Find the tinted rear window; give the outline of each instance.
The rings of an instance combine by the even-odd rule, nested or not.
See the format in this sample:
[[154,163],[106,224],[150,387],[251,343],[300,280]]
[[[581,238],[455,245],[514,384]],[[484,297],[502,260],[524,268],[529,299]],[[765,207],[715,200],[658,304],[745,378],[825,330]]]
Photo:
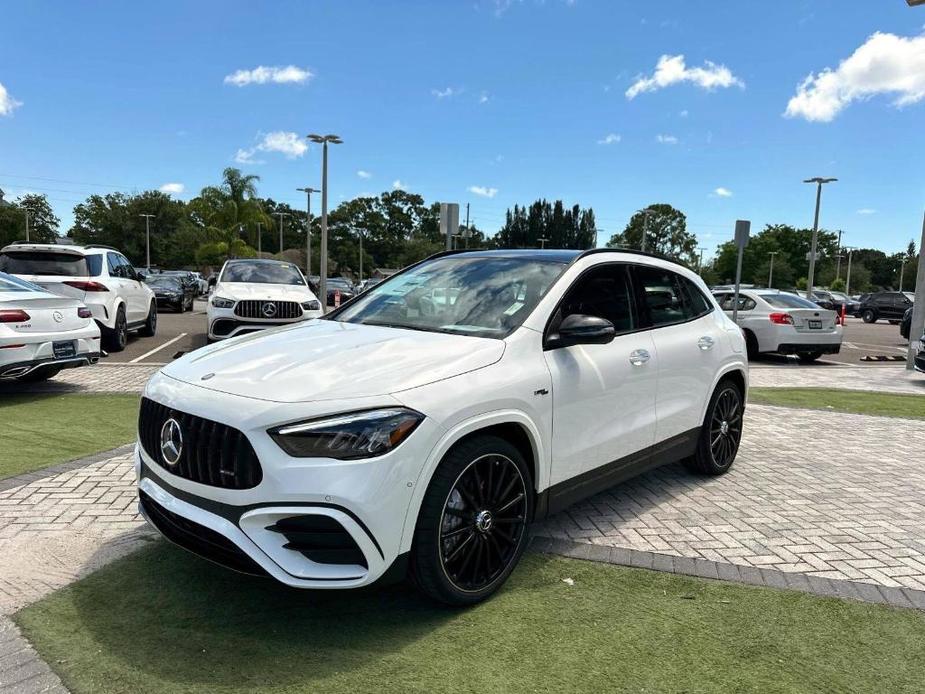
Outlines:
[[65,253],[30,251],[8,251],[0,255],[0,271],[12,274],[40,275],[49,276],[72,276],[85,277],[91,275],[87,260],[84,256]]
[[778,308],[819,308],[815,303],[798,296],[789,294],[769,295],[760,295],[763,300],[773,307]]

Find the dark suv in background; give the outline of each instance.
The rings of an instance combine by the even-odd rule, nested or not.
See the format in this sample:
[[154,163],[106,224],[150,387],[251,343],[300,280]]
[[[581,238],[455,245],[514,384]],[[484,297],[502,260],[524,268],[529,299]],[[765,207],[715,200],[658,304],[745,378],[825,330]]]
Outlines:
[[904,293],[896,291],[880,291],[863,296],[858,314],[866,323],[874,323],[878,320],[885,319],[894,324],[900,323],[907,309],[911,307],[912,302]]

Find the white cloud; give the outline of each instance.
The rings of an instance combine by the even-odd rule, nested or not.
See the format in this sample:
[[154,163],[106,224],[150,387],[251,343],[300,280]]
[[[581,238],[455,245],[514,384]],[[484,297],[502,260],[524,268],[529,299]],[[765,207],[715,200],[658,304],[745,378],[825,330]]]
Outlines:
[[658,134],[655,139],[658,143],[672,145],[678,144],[679,140],[676,136],[668,134]]
[[160,192],[168,194],[182,194],[185,190],[184,184],[176,182],[164,183],[160,188],[159,187]]
[[876,32],[849,57],[841,62],[836,69],[826,68],[817,74],[810,73],[797,88],[797,92],[789,101],[784,115],[788,117],[801,117],[809,121],[830,122],[853,101],[868,99],[879,94],[892,94],[896,96],[894,105],[900,107],[915,103],[925,98],[925,34],[911,38]]
[[396,190],[406,190],[406,184],[399,179],[395,179],[392,184],[392,188]]
[[726,188],[721,186],[716,188],[713,192],[713,196],[718,197],[728,198],[733,196],[733,194],[730,190]]
[[479,98],[479,104],[484,104],[489,102],[490,100],[490,95],[486,92],[482,92]]
[[255,158],[256,152],[275,152],[283,154],[288,160],[302,157],[308,149],[308,144],[296,132],[278,131],[268,133],[264,134],[258,133],[259,142],[255,146],[245,149],[239,149],[234,158],[237,163],[244,164],[261,164],[265,162]]
[[689,111],[685,109],[685,110],[680,111],[680,113],[679,114],[681,118],[687,118],[689,114]]
[[303,84],[315,76],[309,69],[289,65],[287,66],[259,66],[251,70],[239,70],[225,77],[223,83],[241,87],[256,84],[263,84],[270,83],[283,84],[292,83]]
[[705,61],[704,67],[687,68],[683,55],[662,55],[659,59],[654,72],[651,76],[647,77],[640,75],[625,93],[626,99],[632,99],[642,93],[655,91],[673,85],[685,82],[689,82],[707,90],[737,86],[744,89],[744,84],[739,78],[735,77],[729,69],[723,65],[718,65],[710,61]]
[[250,148],[248,149],[238,149],[233,160],[237,163],[242,164],[260,164],[265,163],[261,160],[254,159],[255,152],[255,148]]
[[857,214],[862,215],[871,215],[876,214],[876,210],[871,208],[862,208],[857,210]]
[[494,198],[498,192],[497,188],[481,186],[473,186],[468,186],[467,190],[472,193],[481,197]]
[[432,89],[430,93],[438,99],[442,99],[451,97],[456,96],[462,93],[464,89],[460,88],[447,87],[444,89]]
[[22,106],[22,102],[18,101],[12,97],[1,82],[0,85],[0,116],[10,116],[16,108]]
[[362,179],[367,179],[371,178],[372,174],[370,172],[363,170],[357,170],[356,175]]
[[601,139],[597,140],[597,144],[602,145],[609,145],[618,143],[622,140],[622,136],[618,134],[613,133],[609,133]]

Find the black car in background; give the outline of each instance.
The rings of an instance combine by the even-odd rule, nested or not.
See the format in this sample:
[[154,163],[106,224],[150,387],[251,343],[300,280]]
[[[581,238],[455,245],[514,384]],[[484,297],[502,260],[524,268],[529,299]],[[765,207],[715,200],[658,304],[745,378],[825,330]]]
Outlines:
[[195,296],[198,292],[192,285],[185,283],[180,276],[166,274],[147,275],[145,281],[154,291],[158,309],[171,309],[181,313],[187,310],[192,310]]
[[906,311],[900,324],[900,333],[902,337],[908,340],[910,337],[913,308],[909,307]]
[[193,297],[198,296],[200,292],[200,284],[199,279],[196,274],[190,271],[178,270],[165,270],[160,273],[161,275],[178,277],[181,280],[185,287],[194,292]]
[[874,323],[881,319],[885,319],[894,324],[900,323],[907,309],[912,306],[912,302],[906,294],[896,291],[881,291],[861,296],[861,304],[858,314],[866,323]]
[[335,306],[336,297],[336,293],[339,293],[339,304],[342,304],[351,299],[357,294],[356,290],[351,282],[347,279],[343,277],[332,277],[326,279],[327,306],[331,307]]

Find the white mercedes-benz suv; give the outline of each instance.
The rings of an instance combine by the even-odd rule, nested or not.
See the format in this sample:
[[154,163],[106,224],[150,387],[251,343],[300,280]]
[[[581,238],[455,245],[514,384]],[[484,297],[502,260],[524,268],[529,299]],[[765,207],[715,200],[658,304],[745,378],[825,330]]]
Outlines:
[[748,370],[743,333],[719,308],[698,276],[677,264],[643,254],[601,249],[589,251],[529,250],[449,252],[413,265],[323,318],[197,350],[167,365],[148,382],[142,401],[135,457],[141,513],[170,540],[223,565],[304,588],[352,588],[410,573],[426,594],[449,604],[470,604],[486,598],[503,583],[524,551],[529,523],[660,464],[683,460],[693,472],[715,475],[727,472],[735,459],[742,432]]
[[322,305],[310,288],[299,268],[291,263],[272,260],[254,259],[227,260],[222,269],[207,307],[208,341],[211,342],[322,316]]

